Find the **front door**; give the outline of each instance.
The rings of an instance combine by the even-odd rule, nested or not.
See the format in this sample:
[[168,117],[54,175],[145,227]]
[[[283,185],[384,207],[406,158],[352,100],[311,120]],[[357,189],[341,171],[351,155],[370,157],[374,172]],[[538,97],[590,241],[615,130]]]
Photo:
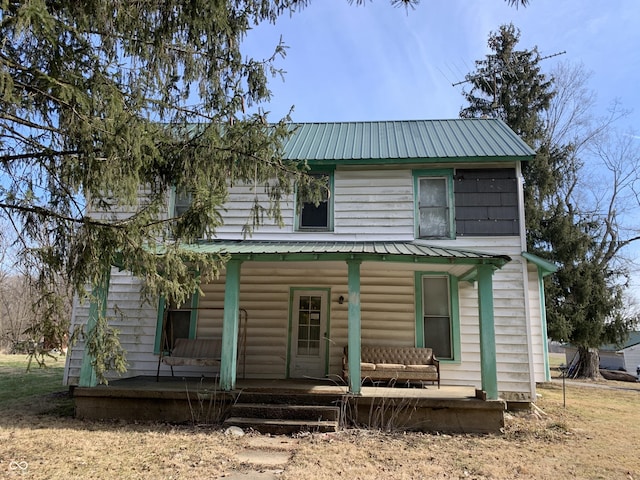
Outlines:
[[291,309],[291,316],[292,320],[289,374],[290,378],[323,378],[326,374],[327,342],[328,334],[327,330],[328,322],[328,291],[322,290],[301,290],[293,290]]

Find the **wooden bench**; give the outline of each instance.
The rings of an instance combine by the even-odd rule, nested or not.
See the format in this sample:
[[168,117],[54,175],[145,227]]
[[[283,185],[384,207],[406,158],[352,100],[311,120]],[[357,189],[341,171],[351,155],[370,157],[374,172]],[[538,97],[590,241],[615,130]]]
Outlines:
[[171,367],[172,376],[174,375],[173,366],[215,366],[220,364],[221,350],[221,338],[198,338],[194,339],[182,338],[177,338],[173,347],[168,355],[161,352],[159,360],[157,377],[159,377],[159,371],[161,362]]
[[[440,377],[439,362],[433,353],[431,348],[405,347],[395,347],[376,345],[361,345],[361,380],[384,381],[392,383],[399,382],[426,382],[437,383],[440,389]],[[343,358],[343,378],[348,381],[348,350],[345,346]]]

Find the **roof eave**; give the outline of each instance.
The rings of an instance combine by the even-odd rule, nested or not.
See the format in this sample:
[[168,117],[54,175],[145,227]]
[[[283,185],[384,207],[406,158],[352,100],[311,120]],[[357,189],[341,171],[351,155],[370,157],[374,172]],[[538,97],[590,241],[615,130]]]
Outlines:
[[536,155],[529,155],[525,156],[493,156],[489,157],[485,156],[447,157],[436,157],[426,158],[422,157],[410,158],[395,158],[373,159],[364,158],[326,159],[286,159],[293,161],[305,161],[311,166],[333,166],[338,165],[357,166],[396,165],[421,164],[443,164],[502,163],[510,163],[522,161],[531,161]]

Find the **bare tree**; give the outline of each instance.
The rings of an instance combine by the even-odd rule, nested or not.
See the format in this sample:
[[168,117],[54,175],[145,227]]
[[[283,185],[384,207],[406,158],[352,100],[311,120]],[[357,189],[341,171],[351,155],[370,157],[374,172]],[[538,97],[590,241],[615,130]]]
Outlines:
[[599,376],[598,347],[604,343],[620,343],[637,323],[637,310],[628,308],[626,298],[632,260],[628,255],[631,245],[640,239],[637,223],[633,217],[638,205],[640,154],[637,137],[631,132],[622,133],[615,129],[616,121],[628,114],[615,101],[606,116],[595,119],[593,112],[596,102],[596,94],[587,88],[589,76],[581,65],[559,64],[553,74],[556,95],[545,115],[549,143],[562,160],[556,163],[560,180],[554,195],[547,200],[546,235],[550,257],[559,263],[561,269],[547,282],[547,294],[550,337],[568,341],[577,346],[579,354],[574,376],[595,378]]

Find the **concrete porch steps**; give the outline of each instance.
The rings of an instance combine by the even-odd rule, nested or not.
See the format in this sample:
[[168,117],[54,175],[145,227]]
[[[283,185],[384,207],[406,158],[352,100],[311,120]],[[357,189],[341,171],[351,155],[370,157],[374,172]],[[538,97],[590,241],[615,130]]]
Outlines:
[[318,420],[339,421],[339,408],[334,406],[302,405],[266,404],[238,403],[232,407],[232,416],[255,418],[288,419],[294,418],[300,420]]
[[224,423],[224,427],[235,426],[245,429],[250,428],[263,434],[286,435],[292,434],[304,431],[315,432],[334,432],[338,430],[338,421],[316,420],[294,420],[255,418],[229,417]]
[[340,408],[336,406],[278,403],[236,403],[231,408],[230,416],[224,422],[224,427],[233,426],[253,429],[261,433],[280,434],[293,434],[301,431],[322,432],[335,432],[339,429]]

